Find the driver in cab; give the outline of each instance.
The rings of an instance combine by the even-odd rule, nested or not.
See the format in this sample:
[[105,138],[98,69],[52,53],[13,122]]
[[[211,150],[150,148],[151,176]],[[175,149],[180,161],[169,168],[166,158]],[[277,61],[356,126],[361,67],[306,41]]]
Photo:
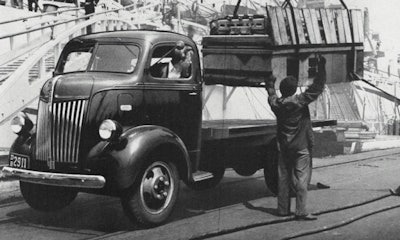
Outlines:
[[187,54],[184,50],[180,50],[176,49],[173,52],[171,61],[161,70],[163,74],[161,74],[163,78],[173,79],[182,78],[186,78],[190,76],[190,67],[191,63],[189,58],[190,54]]

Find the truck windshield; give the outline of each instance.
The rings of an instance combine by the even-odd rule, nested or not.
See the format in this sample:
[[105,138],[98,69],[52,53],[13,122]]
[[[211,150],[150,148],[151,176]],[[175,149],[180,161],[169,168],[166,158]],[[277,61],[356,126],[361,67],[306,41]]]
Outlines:
[[58,72],[65,73],[86,71],[107,72],[111,72],[130,73],[134,71],[138,60],[139,53],[139,49],[136,45],[122,44],[99,44],[96,48],[94,44],[90,46],[82,46],[78,48],[73,48],[62,57],[64,58]]

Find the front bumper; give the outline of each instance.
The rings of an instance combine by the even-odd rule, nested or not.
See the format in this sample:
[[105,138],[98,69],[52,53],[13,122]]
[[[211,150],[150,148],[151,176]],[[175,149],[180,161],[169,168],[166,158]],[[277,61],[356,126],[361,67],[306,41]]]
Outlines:
[[96,189],[103,188],[106,182],[105,178],[100,175],[94,175],[72,174],[54,173],[29,170],[10,167],[5,167],[1,170],[5,176],[22,181],[56,186],[80,188],[87,188]]

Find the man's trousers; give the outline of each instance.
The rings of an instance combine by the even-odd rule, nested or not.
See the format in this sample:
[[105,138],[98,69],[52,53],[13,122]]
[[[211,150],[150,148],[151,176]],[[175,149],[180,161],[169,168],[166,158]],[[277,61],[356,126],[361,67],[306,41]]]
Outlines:
[[308,213],[306,208],[307,196],[307,188],[310,181],[311,173],[311,163],[310,154],[307,148],[297,152],[293,152],[289,150],[281,151],[279,155],[278,168],[278,174],[279,178],[278,183],[278,213],[281,215],[286,215],[290,214],[290,203],[291,205],[290,192],[292,188],[296,196],[296,206],[295,215],[300,216],[307,215]]

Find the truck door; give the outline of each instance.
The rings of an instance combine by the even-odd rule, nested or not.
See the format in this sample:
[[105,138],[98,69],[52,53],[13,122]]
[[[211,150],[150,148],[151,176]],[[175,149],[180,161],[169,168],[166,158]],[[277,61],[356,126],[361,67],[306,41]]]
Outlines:
[[155,45],[150,52],[151,57],[147,64],[147,75],[145,83],[144,99],[146,106],[146,115],[148,123],[165,127],[176,133],[184,142],[188,150],[192,160],[196,159],[199,152],[201,123],[202,109],[200,73],[200,67],[198,55],[196,47],[186,44],[182,49],[178,50],[175,42]]

